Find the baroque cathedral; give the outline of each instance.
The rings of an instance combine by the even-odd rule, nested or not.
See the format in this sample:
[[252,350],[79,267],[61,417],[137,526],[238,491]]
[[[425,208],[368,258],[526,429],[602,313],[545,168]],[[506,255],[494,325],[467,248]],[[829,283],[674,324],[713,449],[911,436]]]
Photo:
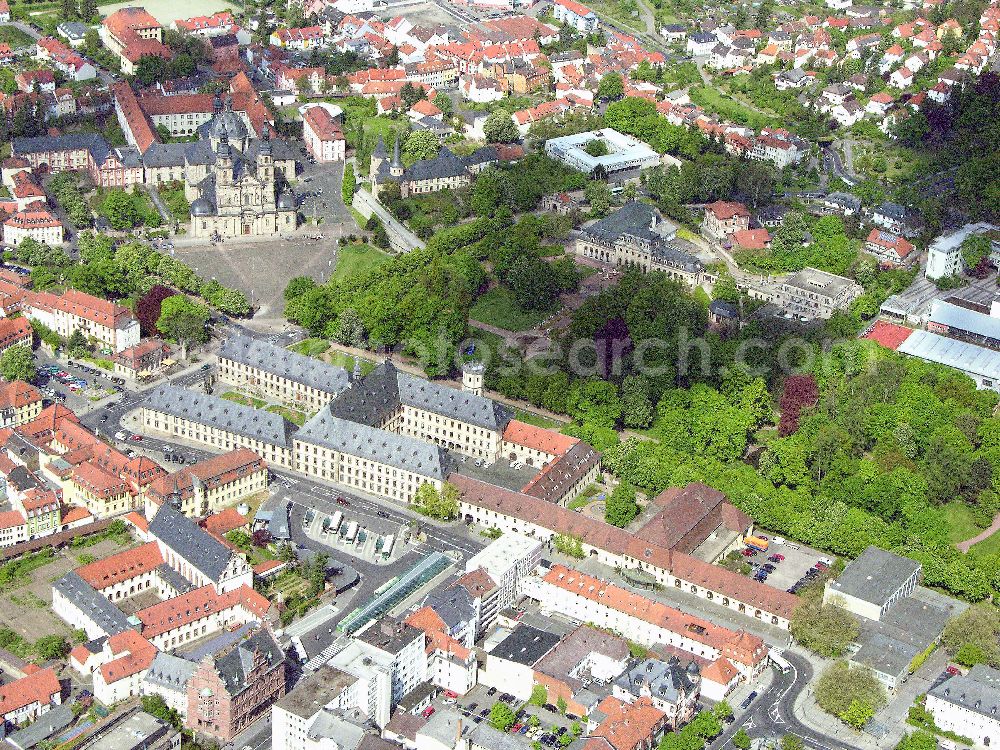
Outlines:
[[[187,163],[185,173],[185,195],[191,203],[191,236],[204,238],[274,235],[295,230],[297,221],[296,198],[288,187],[280,188],[272,144],[267,130],[259,140],[250,138],[248,128],[239,115],[228,106],[216,114],[198,130],[203,142],[207,139],[208,152],[199,164]],[[294,177],[294,158],[290,166]]]

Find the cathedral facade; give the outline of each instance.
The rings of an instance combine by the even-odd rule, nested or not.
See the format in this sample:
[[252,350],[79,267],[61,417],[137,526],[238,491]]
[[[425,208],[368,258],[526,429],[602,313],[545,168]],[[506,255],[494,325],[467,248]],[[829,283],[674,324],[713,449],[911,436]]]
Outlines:
[[244,121],[238,114],[229,108],[217,113],[199,132],[203,140],[207,138],[212,158],[202,159],[200,164],[185,164],[185,193],[191,203],[191,233],[193,237],[210,238],[252,236],[269,236],[293,231],[297,224],[296,198],[287,187],[280,187],[271,143],[266,131],[261,139],[251,139]]

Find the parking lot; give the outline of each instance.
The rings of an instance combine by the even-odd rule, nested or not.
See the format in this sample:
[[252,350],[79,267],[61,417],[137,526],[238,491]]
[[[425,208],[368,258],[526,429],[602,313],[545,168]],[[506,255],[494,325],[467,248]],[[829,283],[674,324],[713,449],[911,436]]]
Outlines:
[[[509,733],[521,740],[526,746],[536,741],[544,747],[560,747],[569,742],[559,738],[566,736],[573,737],[574,726],[581,718],[572,714],[564,715],[553,705],[536,706],[522,701],[493,687],[478,685],[462,697],[443,692],[430,704],[432,709],[452,708],[476,724],[489,720],[492,707],[497,702],[506,703],[515,714],[516,720]],[[577,732],[581,732],[584,727],[577,725]],[[423,710],[426,715],[430,715],[427,708]]]
[[59,362],[40,356],[37,368],[38,373],[34,382],[44,397],[51,402],[61,403],[78,412],[84,410],[95,402],[119,392],[123,390],[124,380],[115,376],[112,372],[99,368],[93,364],[73,361]]
[[303,518],[303,529],[308,537],[332,549],[378,564],[387,564],[406,551],[401,538],[405,531],[405,527],[391,521],[387,512],[383,511],[374,519],[362,514],[352,513],[348,501],[340,497],[345,504],[342,509],[328,513],[308,509]]
[[830,566],[833,562],[823,553],[801,545],[786,542],[776,543],[775,539],[770,539],[767,551],[755,551],[749,555],[744,555],[745,560],[754,568],[749,575],[756,577],[764,583],[778,589],[788,591],[820,576],[823,571],[810,572],[818,562]]

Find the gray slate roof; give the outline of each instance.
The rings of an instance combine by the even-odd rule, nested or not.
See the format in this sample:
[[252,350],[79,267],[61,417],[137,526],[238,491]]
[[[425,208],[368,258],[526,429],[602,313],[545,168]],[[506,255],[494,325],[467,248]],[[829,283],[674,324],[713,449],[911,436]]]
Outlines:
[[848,565],[836,581],[830,583],[831,592],[844,594],[881,606],[916,572],[920,570],[921,565],[916,561],[870,546],[855,560]]
[[143,406],[163,413],[208,425],[229,432],[285,448],[290,447],[290,438],[297,428],[280,415],[246,406],[217,397],[199,393],[171,385],[161,385],[149,392]]
[[52,587],[63,595],[88,617],[104,630],[107,635],[113,635],[129,629],[133,627],[124,613],[86,582],[75,572],[75,571],[71,571],[54,583]]
[[401,372],[390,362],[384,362],[357,383],[334,399],[330,406],[330,413],[339,418],[372,426],[381,425],[404,404],[467,423],[501,432],[512,417],[507,408],[490,399],[445,386]]
[[218,357],[254,367],[303,385],[335,395],[346,389],[350,384],[350,377],[346,370],[311,357],[293,352],[266,341],[245,336],[235,336],[224,341],[219,350]]
[[1000,671],[984,665],[977,665],[966,675],[951,676],[929,690],[928,694],[986,716],[996,719],[1000,713]]
[[197,668],[197,663],[165,652],[159,652],[155,657],[142,681],[147,684],[156,692],[164,691],[185,692],[187,683]]
[[183,514],[167,504],[162,504],[149,524],[149,534],[164,544],[192,566],[214,581],[218,581],[228,566],[230,560],[234,553],[227,547]]
[[337,417],[327,408],[323,409],[303,426],[296,435],[296,440],[361,457],[435,479],[444,480],[448,473],[448,458],[445,450],[435,445],[413,438]]
[[25,728],[12,734],[7,737],[8,746],[12,746],[21,750],[28,750],[38,745],[53,735],[69,726],[75,719],[72,704],[68,701],[52,708],[39,716],[35,721]]
[[248,687],[248,681],[253,669],[255,651],[263,654],[268,667],[272,668],[284,661],[285,655],[269,630],[265,628],[257,631],[230,651],[216,659],[215,665],[228,693],[235,696]]
[[697,688],[696,679],[699,673],[696,666],[692,673],[682,666],[675,656],[669,661],[663,661],[653,658],[632,661],[623,673],[616,678],[614,684],[635,697],[639,697],[648,693],[660,700],[675,703],[681,698],[681,694],[689,694]]

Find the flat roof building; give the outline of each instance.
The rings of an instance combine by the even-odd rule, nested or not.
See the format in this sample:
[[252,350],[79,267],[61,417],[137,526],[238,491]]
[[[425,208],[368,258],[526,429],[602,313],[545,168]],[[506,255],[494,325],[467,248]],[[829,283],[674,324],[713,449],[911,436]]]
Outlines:
[[910,595],[916,587],[922,568],[919,562],[870,546],[856,559],[849,564],[837,579],[827,582],[824,597],[826,603],[833,601],[844,609],[871,620],[880,620],[895,602]]
[[[579,171],[591,174],[600,167],[606,176],[630,170],[647,168],[659,165],[660,159],[659,154],[644,142],[610,128],[549,139],[545,144],[545,151],[547,155],[558,160]],[[591,142],[596,142],[601,145],[591,150],[601,155],[593,155],[586,149]]]

